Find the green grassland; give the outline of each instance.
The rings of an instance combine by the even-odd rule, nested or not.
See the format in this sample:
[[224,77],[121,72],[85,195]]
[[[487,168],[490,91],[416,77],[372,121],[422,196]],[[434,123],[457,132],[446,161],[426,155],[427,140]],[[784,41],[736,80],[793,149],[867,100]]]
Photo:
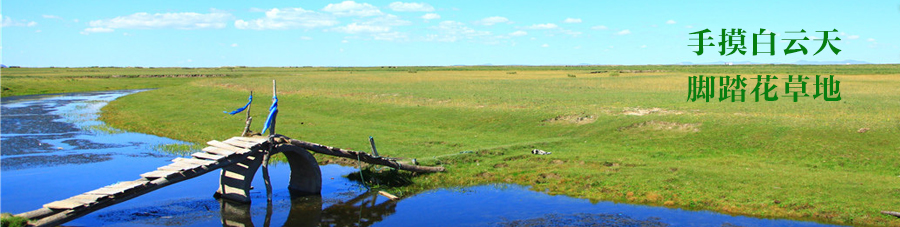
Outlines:
[[[160,88],[120,98],[104,108],[102,119],[114,127],[199,143],[238,135],[243,127],[243,114],[233,116],[221,113],[244,105],[249,91],[254,91],[254,130],[260,130],[270,102],[272,80],[277,80],[279,97],[278,133],[289,137],[349,149],[368,150],[368,136],[375,136],[380,154],[394,157],[415,158],[424,163],[445,165],[449,172],[415,176],[412,185],[387,189],[402,196],[429,188],[497,183],[529,184],[535,190],[590,199],[655,205],[775,218],[788,218],[851,225],[899,226],[900,219],[877,213],[882,210],[900,210],[900,121],[900,65],[799,66],[791,65],[757,65],[749,66],[628,66],[530,67],[508,66],[484,67],[255,68],[151,69],[85,68],[3,69],[2,77],[3,96],[110,89]],[[687,77],[701,75],[722,76],[770,74],[780,77],[778,90],[781,95],[787,75],[834,75],[840,82],[841,101],[801,98],[797,103],[785,96],[774,102],[687,102]],[[225,76],[198,78],[94,78],[105,75],[155,75],[160,74],[213,74]],[[530,155],[531,148],[551,151],[553,155]],[[624,70],[657,70],[650,72],[609,74]]]

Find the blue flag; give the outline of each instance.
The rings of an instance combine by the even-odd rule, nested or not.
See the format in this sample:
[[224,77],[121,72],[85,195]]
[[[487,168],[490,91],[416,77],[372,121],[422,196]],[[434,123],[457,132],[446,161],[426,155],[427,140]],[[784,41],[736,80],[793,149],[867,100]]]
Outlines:
[[244,106],[239,108],[234,111],[230,112],[224,111],[222,112],[227,113],[233,115],[239,113],[243,111],[247,108],[248,108],[252,101],[252,95],[250,95],[248,99],[248,103]]
[[273,116],[275,116],[276,115],[278,111],[277,106],[278,108],[278,101],[277,97],[273,95],[273,102],[269,110],[270,112],[268,116],[264,125],[264,127],[261,133],[265,133],[267,129],[269,129],[272,122]]

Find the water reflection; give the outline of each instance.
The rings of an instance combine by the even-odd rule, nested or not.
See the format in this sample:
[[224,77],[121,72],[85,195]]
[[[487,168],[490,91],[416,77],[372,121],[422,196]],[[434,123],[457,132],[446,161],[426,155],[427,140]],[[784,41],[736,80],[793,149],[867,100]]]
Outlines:
[[[282,226],[349,226],[364,227],[371,226],[381,221],[386,217],[396,212],[397,203],[389,200],[379,200],[378,194],[365,192],[347,200],[332,204],[324,209],[321,208],[327,204],[320,195],[292,195],[290,199],[291,203],[287,218]],[[228,227],[254,226],[252,211],[253,207],[249,204],[237,203],[222,199],[218,199],[220,206],[220,216],[222,225]],[[266,208],[264,227],[270,226],[271,219],[273,212],[273,206],[269,203]]]

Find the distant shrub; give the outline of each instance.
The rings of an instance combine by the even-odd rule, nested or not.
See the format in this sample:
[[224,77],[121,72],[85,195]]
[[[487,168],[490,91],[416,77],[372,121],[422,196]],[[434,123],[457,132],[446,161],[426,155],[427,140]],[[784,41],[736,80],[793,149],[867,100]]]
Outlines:
[[615,77],[619,76],[619,72],[617,71],[613,71],[609,73],[609,76],[614,77]]
[[513,71],[512,72],[508,72],[505,74],[517,74],[517,72]]
[[409,70],[408,73],[417,73],[417,70]]
[[567,74],[567,76],[571,78],[575,78],[577,76],[574,74]]

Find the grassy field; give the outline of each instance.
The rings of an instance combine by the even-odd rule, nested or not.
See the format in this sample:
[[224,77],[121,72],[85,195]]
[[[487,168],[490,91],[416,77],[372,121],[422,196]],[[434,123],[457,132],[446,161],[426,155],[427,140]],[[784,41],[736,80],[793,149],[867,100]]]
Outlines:
[[[435,67],[365,68],[217,68],[195,69],[168,68],[146,69],[98,68],[3,69],[2,75],[3,96],[46,93],[155,87],[159,89],[122,97],[105,107],[102,119],[115,127],[199,143],[238,135],[243,127],[243,117],[221,114],[245,104],[248,91],[254,91],[254,130],[260,130],[268,108],[272,80],[277,80],[280,103],[277,132],[289,137],[349,149],[368,150],[368,136],[374,136],[383,155],[418,159],[424,163],[445,165],[449,172],[413,177],[414,184],[389,190],[401,195],[436,187],[474,185],[495,182],[531,185],[535,190],[584,198],[675,207],[772,218],[787,218],[853,225],[900,226],[900,219],[877,213],[882,210],[900,210],[900,94],[900,65],[803,66],[783,65],[746,66]],[[840,82],[841,101],[831,102],[808,98],[793,102],[785,96],[774,102],[687,102],[687,77],[701,74],[719,76],[770,74],[779,76],[779,95],[788,75],[834,75]],[[193,74],[216,75],[203,78],[94,78],[112,75],[161,75],[166,74]],[[531,148],[551,151],[553,155],[530,155]],[[609,74],[623,70],[660,70],[652,72]],[[475,152],[457,155],[461,150]]]

